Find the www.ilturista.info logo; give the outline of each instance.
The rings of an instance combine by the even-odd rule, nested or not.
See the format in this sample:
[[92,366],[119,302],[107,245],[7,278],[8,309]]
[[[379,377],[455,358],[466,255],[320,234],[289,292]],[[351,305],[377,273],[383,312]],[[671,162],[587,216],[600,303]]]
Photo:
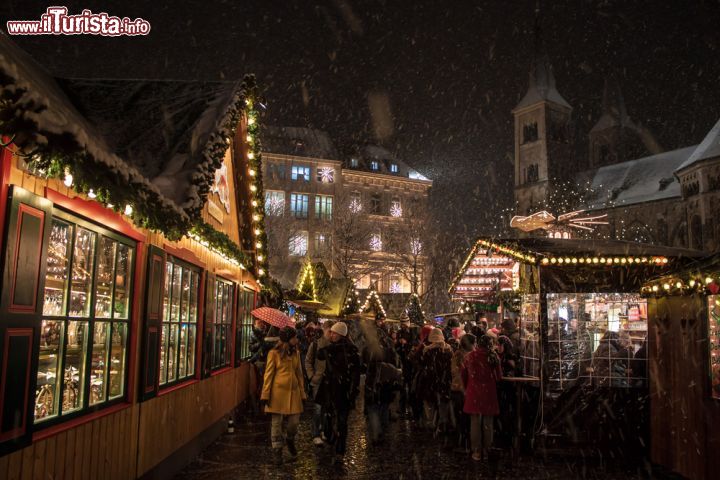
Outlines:
[[7,21],[7,32],[11,35],[75,35],[84,34],[108,36],[123,36],[148,35],[151,29],[150,23],[142,18],[132,19],[126,17],[122,18],[110,15],[104,12],[95,14],[86,8],[80,15],[68,15],[68,8],[63,6],[52,6],[47,8],[46,13],[41,16],[40,20],[23,20]]

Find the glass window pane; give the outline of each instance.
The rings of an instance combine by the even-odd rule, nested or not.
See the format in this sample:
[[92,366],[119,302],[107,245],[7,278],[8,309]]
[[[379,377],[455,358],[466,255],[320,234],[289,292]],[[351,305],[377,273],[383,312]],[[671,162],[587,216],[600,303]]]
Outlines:
[[172,274],[173,264],[167,261],[166,266],[166,270],[164,284],[163,310],[164,321],[169,321],[170,315],[170,293]]
[[167,380],[169,382],[174,381],[177,377],[177,364],[176,357],[177,353],[178,331],[178,324],[170,324],[168,339],[167,358],[168,369]]
[[62,413],[65,414],[80,409],[83,405],[83,387],[85,383],[85,363],[87,348],[87,342],[88,322],[84,321],[67,321],[67,347],[63,353],[64,357],[63,391],[62,404]]
[[94,326],[90,379],[90,405],[100,403],[106,400],[106,383],[108,366],[107,365],[109,349],[108,346],[110,322],[96,322]]
[[71,241],[72,227],[65,223],[54,220],[52,226],[48,246],[46,278],[44,293],[43,314],[49,316],[61,316],[65,314],[65,301],[68,283],[69,250]]
[[179,321],[180,317],[180,307],[181,287],[181,283],[182,269],[179,265],[174,265],[172,278],[171,291],[171,312],[170,321],[175,322]]
[[128,319],[130,307],[130,295],[131,279],[130,275],[133,258],[133,249],[123,244],[118,244],[117,249],[117,263],[115,275],[114,306],[114,314],[113,318],[118,319]]
[[183,269],[182,275],[181,294],[181,314],[180,321],[186,322],[189,314],[189,308],[190,280],[190,276],[191,272],[187,269]]
[[195,371],[195,365],[196,357],[195,359],[196,341],[196,325],[189,325],[187,335],[188,339],[187,354],[187,375],[190,376],[194,375]]
[[90,312],[90,300],[92,285],[92,275],[94,263],[95,245],[97,234],[81,227],[77,227],[73,255],[71,296],[70,301],[69,315],[73,317],[88,317]]
[[114,278],[116,242],[104,236],[101,235],[99,245],[98,264],[96,269],[95,286],[95,293],[96,297],[95,306],[95,318],[110,318],[111,314],[113,280]]
[[41,328],[40,339],[40,351],[37,378],[37,386],[35,396],[35,406],[34,417],[36,421],[56,416],[58,412],[59,393],[61,386],[61,377],[59,373],[62,341],[64,330],[64,321],[43,320]]
[[109,392],[109,399],[120,397],[124,394],[125,372],[126,353],[127,345],[128,325],[123,322],[117,322],[112,325],[112,333],[110,349]]
[[159,381],[160,385],[167,383],[167,352],[168,330],[168,325],[163,325],[162,330],[161,336],[160,355],[160,379]]
[[178,363],[178,379],[184,378],[186,374],[187,352],[187,324],[180,325],[180,336],[178,348],[179,352]]
[[188,321],[193,323],[197,322],[198,300],[199,276],[198,272],[192,272],[192,281],[190,291],[190,305],[189,316]]

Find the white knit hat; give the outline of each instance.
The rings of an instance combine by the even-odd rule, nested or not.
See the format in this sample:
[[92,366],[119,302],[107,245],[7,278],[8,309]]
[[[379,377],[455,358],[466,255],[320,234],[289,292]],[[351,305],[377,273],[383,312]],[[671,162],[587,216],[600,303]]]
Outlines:
[[442,330],[436,327],[431,331],[428,338],[429,342],[434,343],[442,343],[445,341],[444,336]]
[[348,333],[348,329],[347,325],[343,322],[337,322],[332,326],[331,331],[336,333],[344,337],[346,337]]

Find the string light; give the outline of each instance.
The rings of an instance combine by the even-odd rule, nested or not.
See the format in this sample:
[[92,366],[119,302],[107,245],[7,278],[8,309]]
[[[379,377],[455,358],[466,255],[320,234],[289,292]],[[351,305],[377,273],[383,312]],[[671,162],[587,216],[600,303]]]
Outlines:
[[133,212],[133,206],[128,203],[129,204],[125,205],[125,209],[124,213],[129,217]]
[[87,194],[87,196],[91,199],[95,199],[97,195],[94,193],[93,189],[90,189]]
[[63,182],[66,187],[71,187],[73,184],[73,175],[67,170],[66,169]]

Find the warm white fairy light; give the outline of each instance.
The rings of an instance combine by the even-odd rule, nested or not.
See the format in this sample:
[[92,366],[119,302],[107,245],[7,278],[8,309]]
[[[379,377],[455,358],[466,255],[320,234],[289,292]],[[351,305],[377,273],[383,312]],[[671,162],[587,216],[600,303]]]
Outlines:
[[251,169],[249,170],[249,174],[251,177],[255,177],[256,175],[256,171],[253,169]]
[[132,215],[133,211],[133,207],[129,204],[127,204],[124,209],[124,213],[127,217],[128,216]]
[[70,172],[66,170],[63,182],[66,187],[71,187],[73,184],[73,176]]
[[95,199],[97,195],[95,193],[93,190],[94,189],[90,189],[87,194],[88,197],[92,199]]

